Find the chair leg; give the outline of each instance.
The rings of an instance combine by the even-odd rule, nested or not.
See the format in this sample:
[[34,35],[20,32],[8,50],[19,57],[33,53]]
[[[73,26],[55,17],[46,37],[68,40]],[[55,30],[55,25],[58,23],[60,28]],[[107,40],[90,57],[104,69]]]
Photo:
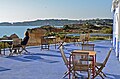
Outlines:
[[101,71],[102,74],[106,77],[107,77],[104,72]]
[[[106,77],[107,77],[103,71],[101,69],[101,73]],[[99,69],[97,66],[95,67],[98,69]]]
[[21,55],[23,50],[22,48],[21,52],[19,49],[19,54]]
[[103,70],[99,70],[97,71],[96,69],[95,73],[96,72],[96,76],[95,74],[94,78],[98,76],[97,75],[98,75],[103,79],[105,78],[101,75],[101,71]]
[[2,55],[1,51],[1,47],[0,50],[0,55]]
[[28,52],[24,47],[24,49],[28,54]]
[[22,46],[22,52],[24,49],[25,52],[29,53],[31,52],[28,52],[25,48],[25,46]]
[[100,73],[99,76],[103,79],[104,79],[104,78]]
[[13,52],[12,49],[9,55],[9,56],[13,56],[13,54],[19,54],[17,52],[17,48],[16,50],[15,48]]
[[[66,71],[64,76],[62,77],[64,78],[68,75],[69,75],[70,72],[68,71]],[[75,73],[76,74],[79,75],[76,71]],[[75,75],[75,79],[77,76]],[[74,72],[71,73],[74,74]]]
[[[64,76],[62,77],[64,78],[68,75],[69,75],[70,72],[72,72],[72,69],[71,71],[66,71]],[[74,73],[78,74],[77,72]],[[72,74],[73,74],[73,73],[72,73]]]
[[13,54],[14,53],[10,52],[9,56],[13,56]]
[[12,50],[10,50],[10,52],[9,56],[13,55],[12,54]]
[[90,71],[88,69],[88,79],[90,79]]
[[73,74],[72,79],[75,79],[75,71],[73,71],[73,72],[72,76]]
[[71,72],[67,71],[66,71],[63,77],[64,78]]

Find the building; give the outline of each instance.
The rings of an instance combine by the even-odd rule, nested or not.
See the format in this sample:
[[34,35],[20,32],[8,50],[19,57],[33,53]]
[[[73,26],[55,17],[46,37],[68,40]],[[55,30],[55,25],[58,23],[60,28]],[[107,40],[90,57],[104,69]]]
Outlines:
[[113,46],[115,50],[116,56],[117,56],[120,62],[120,0],[113,0],[112,5],[113,19]]

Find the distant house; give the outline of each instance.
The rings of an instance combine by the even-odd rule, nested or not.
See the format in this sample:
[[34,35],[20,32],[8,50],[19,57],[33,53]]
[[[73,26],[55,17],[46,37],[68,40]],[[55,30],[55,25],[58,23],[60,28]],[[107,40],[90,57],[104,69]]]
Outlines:
[[120,62],[120,0],[113,0],[112,5],[113,19],[113,46],[116,53],[116,55],[119,59]]

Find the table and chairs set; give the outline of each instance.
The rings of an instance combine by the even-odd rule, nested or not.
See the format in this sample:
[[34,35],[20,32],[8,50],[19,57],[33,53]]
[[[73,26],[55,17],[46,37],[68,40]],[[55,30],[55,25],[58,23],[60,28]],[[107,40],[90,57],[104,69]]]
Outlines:
[[[14,54],[22,54],[22,51],[25,51],[26,53],[31,53],[26,50],[27,42],[26,45],[21,45],[21,41],[23,40],[19,38],[13,38],[13,39],[10,39],[10,40],[4,39],[4,40],[0,40],[1,43],[3,43],[3,49],[2,50],[3,50],[3,55],[5,55],[6,52],[6,45],[8,45],[8,47],[7,50],[9,50],[10,53],[9,53],[9,56],[15,55]],[[56,49],[56,37],[55,36],[43,36],[39,38],[41,39],[41,44],[40,43],[41,51],[42,49],[48,49],[49,50],[49,47],[51,43],[50,42],[53,42],[55,44],[55,49]],[[0,51],[1,53],[0,54],[2,55],[2,52]],[[28,41],[27,41],[28,42]],[[54,41],[54,42],[53,41]]]
[[[5,44],[8,43],[12,43],[14,41],[12,40],[0,40],[1,44],[2,42],[4,47],[3,46],[3,55],[5,55]],[[1,54],[2,56],[2,53],[0,53]],[[0,51],[1,52],[1,49]]]
[[[25,51],[26,53],[31,53],[26,50],[27,43],[24,45],[21,44],[22,39],[19,38],[14,38],[9,40],[7,39],[0,40],[1,43],[3,43],[3,49],[2,50],[3,50],[3,55],[5,55],[6,52],[6,45],[7,45],[7,50],[9,50],[10,53],[9,53],[9,56],[15,55],[14,54],[22,54],[22,51]],[[48,49],[49,50],[49,47],[51,43],[50,42],[53,42],[53,44],[55,44],[55,49],[56,49],[56,37],[55,36],[41,36],[40,39],[41,40],[41,44],[40,43],[41,51],[42,49]],[[0,51],[1,53],[0,54],[2,55],[2,52]],[[27,41],[28,42],[28,41]],[[53,41],[54,41],[54,42]]]
[[65,73],[63,77],[64,79],[67,75],[69,79],[79,79],[81,73],[83,72],[87,72],[88,76],[86,77],[89,79],[94,79],[98,76],[102,77],[101,78],[101,79],[105,79],[106,76],[104,72],[103,73],[103,69],[104,69],[107,62],[109,58],[110,54],[112,50],[112,48],[110,48],[106,57],[102,63],[101,62],[97,62],[96,59],[96,53],[98,53],[94,50],[95,44],[91,44],[87,43],[85,44],[81,44],[82,48],[81,46],[81,49],[77,50],[72,50],[74,51],[70,52],[70,54],[69,58],[67,58],[64,52],[63,45],[62,45],[59,47],[61,55],[66,67],[67,67],[67,71],[65,71]]
[[44,49],[48,49],[49,51],[50,44],[53,43],[55,44],[55,50],[56,48],[56,37],[54,36],[41,36],[41,50]]
[[[26,46],[28,45],[21,45],[21,43],[22,39],[18,38],[14,38],[14,39],[7,40],[7,39],[0,40],[1,43],[3,43],[3,54],[2,53],[2,51],[0,54],[2,55],[7,55],[6,54],[6,50],[10,51],[9,52],[9,56],[11,56],[15,54],[22,54],[22,52],[23,50],[28,53],[27,49],[26,51]],[[7,44],[7,49],[6,47]]]

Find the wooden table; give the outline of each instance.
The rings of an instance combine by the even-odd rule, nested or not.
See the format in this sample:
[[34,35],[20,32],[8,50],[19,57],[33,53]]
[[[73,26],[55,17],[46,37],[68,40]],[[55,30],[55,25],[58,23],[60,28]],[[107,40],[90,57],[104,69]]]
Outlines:
[[50,41],[54,41],[55,47],[56,50],[56,37],[54,36],[42,36],[41,39],[41,49],[48,49],[49,51],[49,44],[51,44]]
[[48,36],[47,39],[51,40],[55,40],[55,50],[56,48],[56,37],[54,36]]
[[0,42],[3,42],[4,44],[4,50],[3,48],[4,52],[4,56],[5,54],[5,43],[12,42],[14,41],[12,40],[0,40]]
[[93,78],[91,79],[94,79],[95,73],[95,69],[96,57],[96,52],[94,51],[90,51],[78,50],[74,50],[73,53],[82,53],[80,52],[84,53],[82,52],[88,52],[90,57],[91,55],[92,57],[92,68]]

